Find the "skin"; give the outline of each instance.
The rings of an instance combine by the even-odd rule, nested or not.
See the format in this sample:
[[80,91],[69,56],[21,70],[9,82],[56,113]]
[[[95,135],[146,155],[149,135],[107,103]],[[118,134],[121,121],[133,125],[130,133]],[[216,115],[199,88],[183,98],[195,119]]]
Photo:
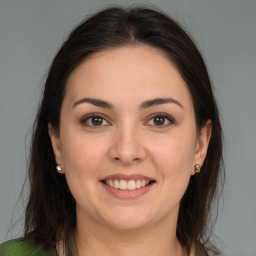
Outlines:
[[[198,164],[202,165],[206,154],[211,132],[210,120],[201,131],[197,131],[192,100],[187,86],[175,66],[160,50],[147,46],[140,45],[110,49],[99,52],[86,59],[80,66],[75,69],[69,78],[64,99],[61,110],[60,129],[58,134],[49,124],[49,134],[51,138],[56,160],[60,163],[65,173],[68,184],[77,204],[77,227],[75,235],[79,255],[120,255],[124,256],[139,255],[152,255],[167,256],[188,255],[180,245],[176,237],[176,228],[180,201],[187,187],[191,176],[195,174],[194,165]],[[101,181],[105,177],[116,173],[145,175],[155,181],[147,193],[135,199],[121,199],[114,196],[106,190]],[[143,102],[157,98],[165,99],[170,97],[175,102],[167,102],[150,106],[142,107]],[[111,108],[100,107],[85,101],[80,101],[85,98],[99,99],[111,104]],[[93,125],[93,119],[87,116],[95,113],[102,116],[100,125]],[[154,114],[160,115],[161,123],[154,118]]]

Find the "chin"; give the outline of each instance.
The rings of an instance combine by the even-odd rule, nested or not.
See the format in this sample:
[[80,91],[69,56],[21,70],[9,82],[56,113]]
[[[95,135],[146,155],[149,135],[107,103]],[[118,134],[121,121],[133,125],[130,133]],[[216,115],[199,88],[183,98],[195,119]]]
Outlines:
[[104,214],[104,220],[103,220],[108,226],[114,228],[112,229],[122,230],[126,231],[139,229],[144,227],[151,223],[152,218],[147,214],[144,211],[144,214],[141,214],[137,211],[135,210],[131,211],[126,209],[122,211],[115,211],[115,213],[111,212],[110,213],[109,215]]
[[129,220],[131,221],[121,222],[116,222],[118,221],[112,222],[108,222],[108,226],[113,229],[121,231],[131,231],[141,229],[146,226],[147,226],[148,223],[144,221],[145,222],[139,222],[135,220]]

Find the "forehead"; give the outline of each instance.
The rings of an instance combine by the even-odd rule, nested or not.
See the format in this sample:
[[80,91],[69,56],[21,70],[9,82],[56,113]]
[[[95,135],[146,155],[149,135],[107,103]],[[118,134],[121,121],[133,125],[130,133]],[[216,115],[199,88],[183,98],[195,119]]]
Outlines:
[[93,54],[83,62],[73,71],[68,80],[66,91],[66,96],[73,100],[77,100],[81,97],[94,97],[97,95],[107,100],[112,100],[116,97],[121,98],[126,98],[130,97],[134,100],[143,100],[143,98],[164,97],[169,96],[186,102],[191,105],[191,98],[186,84],[175,65],[171,61],[161,50],[148,46],[142,45],[132,46],[122,47],[104,50]]

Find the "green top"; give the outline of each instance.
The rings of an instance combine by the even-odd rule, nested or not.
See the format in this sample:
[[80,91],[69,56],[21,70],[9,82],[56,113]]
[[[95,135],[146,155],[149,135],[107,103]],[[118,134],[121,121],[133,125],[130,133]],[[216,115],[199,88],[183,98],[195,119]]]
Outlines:
[[[0,256],[58,256],[57,250],[55,248],[50,250],[48,250],[44,248],[40,245],[38,245],[31,241],[26,239],[18,238],[20,239],[16,239],[8,241],[2,244],[0,244]],[[74,241],[72,239],[71,244],[71,251],[70,256],[77,256],[77,253]]]
[[8,241],[0,245],[0,256],[56,256],[58,255],[56,249],[50,250],[50,251],[43,248],[42,246],[34,244],[32,241],[25,240],[21,238],[17,239],[16,239]]
[[[4,243],[0,244],[0,256],[58,256],[57,250],[55,248],[50,250],[48,250],[44,248],[40,245],[38,245],[33,242],[32,241],[21,238],[18,239],[10,240]],[[78,256],[77,251],[73,237],[71,237],[69,241],[71,251],[67,254],[70,256]],[[190,252],[190,256],[195,256],[195,251],[194,244],[193,244]],[[203,248],[202,254],[199,255],[208,255],[208,254],[203,246],[202,248]]]

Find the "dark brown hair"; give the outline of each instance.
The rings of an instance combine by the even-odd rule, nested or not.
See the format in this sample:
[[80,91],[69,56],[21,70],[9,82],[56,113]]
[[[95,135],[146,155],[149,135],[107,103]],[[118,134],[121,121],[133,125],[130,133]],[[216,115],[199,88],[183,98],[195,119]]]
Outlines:
[[26,210],[25,223],[25,238],[31,239],[48,248],[53,248],[58,240],[64,239],[67,243],[68,234],[73,231],[76,226],[76,218],[75,201],[69,189],[64,175],[59,175],[55,168],[55,159],[50,139],[48,133],[48,123],[52,125],[59,132],[60,111],[65,92],[66,82],[73,70],[84,60],[93,53],[110,48],[140,44],[148,45],[160,49],[175,64],[187,85],[191,94],[194,106],[197,127],[199,132],[208,119],[212,120],[212,133],[206,158],[200,174],[191,177],[188,187],[181,201],[176,234],[181,244],[189,251],[192,244],[196,245],[196,252],[200,255],[200,244],[209,245],[210,225],[211,221],[210,214],[213,202],[217,194],[222,162],[222,131],[218,111],[212,90],[210,79],[203,59],[197,48],[189,36],[176,21],[159,11],[142,7],[125,8],[113,7],[99,12],[83,22],[71,33],[58,52],[51,65],[46,81],[43,95],[34,126],[31,147],[31,155],[29,167],[30,194]]

